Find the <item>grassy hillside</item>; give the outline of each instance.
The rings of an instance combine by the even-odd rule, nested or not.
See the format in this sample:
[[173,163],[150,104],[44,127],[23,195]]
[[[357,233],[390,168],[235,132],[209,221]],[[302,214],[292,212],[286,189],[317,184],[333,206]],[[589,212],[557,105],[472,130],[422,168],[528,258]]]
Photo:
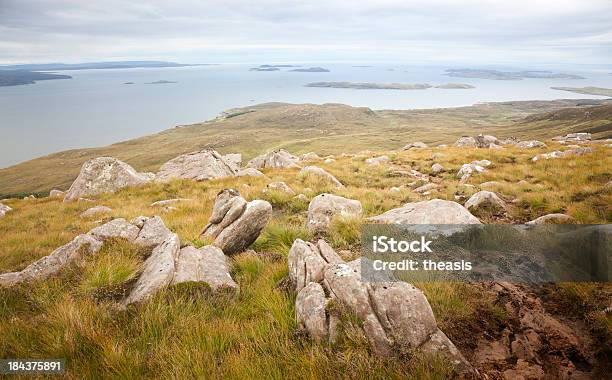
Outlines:
[[[124,160],[141,171],[156,171],[161,164],[181,154],[206,148],[213,148],[223,153],[241,153],[247,159],[273,148],[283,147],[294,153],[314,151],[324,154],[333,154],[357,152],[365,149],[386,150],[399,148],[410,142],[420,140],[431,144],[452,143],[460,136],[487,133],[502,137],[512,136],[546,138],[572,131],[592,130],[596,137],[610,136],[612,103],[599,107],[607,112],[591,113],[592,105],[603,101],[561,101],[540,101],[491,103],[459,108],[419,110],[393,110],[373,111],[367,108],[358,108],[337,104],[314,105],[310,104],[297,105],[272,103],[228,111],[225,117],[202,123],[170,129],[160,133],[99,148],[70,150],[31,160],[9,168],[0,169],[0,195],[40,192],[47,192],[53,188],[66,189],[77,175],[83,162],[90,158],[108,155]],[[561,115],[570,114],[560,120],[553,117],[559,111]],[[586,113],[594,116],[585,119]]]
[[[130,189],[98,197],[94,203],[62,203],[60,199],[10,200],[4,202],[14,209],[0,220],[0,272],[19,270],[81,233],[111,218],[159,214],[162,210],[149,206],[152,202],[170,198],[188,198],[193,200],[176,204],[178,210],[160,214],[167,226],[179,235],[183,243],[202,244],[197,238],[210,215],[216,192],[227,187],[238,188],[246,199],[268,199],[273,205],[275,215],[251,250],[233,257],[233,276],[242,289],[238,295],[211,295],[204,287],[169,288],[141,307],[120,311],[113,302],[122,296],[147,252],[118,240],[52,279],[0,292],[0,357],[67,358],[67,378],[141,378],[278,379],[293,378],[322,379],[437,379],[450,377],[450,367],[438,358],[410,355],[394,361],[373,357],[363,337],[348,334],[332,347],[311,342],[297,328],[294,317],[294,294],[283,289],[282,280],[287,274],[287,252],[295,238],[314,238],[305,227],[308,203],[279,193],[261,193],[268,182],[281,181],[310,198],[325,190],[362,201],[366,218],[411,201],[433,198],[455,200],[455,194],[470,196],[485,181],[497,181],[494,190],[510,203],[509,215],[483,219],[491,223],[523,222],[550,212],[563,212],[583,223],[610,223],[612,219],[612,194],[603,187],[611,178],[612,157],[603,146],[597,146],[592,154],[531,163],[532,155],[560,147],[554,144],[546,149],[505,150],[442,148],[388,153],[394,166],[431,173],[432,156],[450,171],[441,176],[441,189],[422,197],[404,186],[400,192],[390,192],[389,187],[406,185],[408,178],[392,176],[387,166],[365,166],[364,157],[337,157],[333,164],[319,164],[348,186],[344,190],[332,190],[323,183],[298,177],[298,169],[266,170],[267,178],[242,177],[199,182],[185,180]],[[500,305],[494,304],[478,286],[456,283],[425,283],[417,285],[425,292],[443,331],[447,332],[470,361],[476,341],[500,335],[509,322]],[[611,287],[583,284],[553,286],[549,292],[573,307],[556,307],[558,317],[584,332],[587,348],[603,355],[593,367],[601,376],[610,358],[612,315],[601,312],[608,304]],[[335,221],[324,236],[345,259],[359,255],[359,227],[364,220]],[[462,163],[488,158],[493,164],[486,172],[469,179],[474,188],[460,185],[455,174]],[[81,219],[79,213],[95,205],[107,205],[114,210],[110,216]],[[359,109],[374,119],[385,118]],[[492,370],[482,367],[481,374]]]

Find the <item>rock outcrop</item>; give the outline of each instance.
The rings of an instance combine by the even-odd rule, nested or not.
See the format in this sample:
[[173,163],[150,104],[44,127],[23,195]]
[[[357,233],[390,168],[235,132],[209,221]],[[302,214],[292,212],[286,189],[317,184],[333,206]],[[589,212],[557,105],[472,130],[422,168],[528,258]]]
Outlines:
[[454,145],[457,147],[476,147],[476,141],[474,137],[466,136],[462,136],[456,141]]
[[[288,255],[289,276],[298,293],[295,306],[297,323],[311,338],[324,342],[333,342],[337,339],[342,322],[341,313],[349,311],[360,320],[359,328],[369,342],[375,354],[385,357],[392,356],[395,352],[416,349],[431,353],[441,354],[451,361],[459,373],[472,370],[470,365],[443,332],[438,329],[436,321],[430,306],[422,292],[410,284],[400,281],[370,282],[362,281],[360,267],[362,260],[345,263],[326,242],[319,240],[316,245],[298,239],[294,243]],[[329,308],[332,303],[337,307]]]
[[213,150],[208,149],[197,152],[193,152],[179,156],[163,164],[157,174],[156,179],[163,182],[178,178],[187,179],[193,179],[197,181],[234,176],[238,169],[234,161],[233,161]]
[[294,190],[289,187],[285,182],[279,181],[281,182],[273,182],[268,184],[262,191],[263,193],[267,193],[274,192],[281,193],[289,195],[294,195],[296,194]]
[[153,180],[155,176],[150,173],[139,173],[129,165],[121,161],[111,157],[99,157],[88,161],[84,164],[78,176],[64,196],[64,202],[68,202],[76,200],[82,197],[98,195],[104,193],[112,193],[124,187],[139,186],[143,185]]
[[436,175],[445,171],[445,169],[442,165],[438,163],[434,163],[431,168],[432,172],[432,174]]
[[369,158],[365,160],[365,163],[369,165],[379,165],[387,163],[390,161],[389,157],[385,155],[381,155],[383,156],[373,157],[375,158]]
[[209,237],[214,239],[213,245],[221,249],[224,253],[229,255],[243,251],[245,249],[255,241],[271,217],[272,211],[272,206],[268,202],[261,200],[255,200],[247,203],[245,199],[241,197],[238,191],[233,189],[225,189],[218,193],[209,222],[204,229],[202,233],[202,237]]
[[548,146],[544,143],[540,141],[536,140],[527,140],[525,141],[521,141],[515,144],[515,147],[520,148],[535,148],[546,147]]
[[526,223],[526,225],[531,225],[531,226],[535,225],[552,224],[570,224],[575,223],[575,219],[570,216],[564,214],[556,213],[548,214],[537,218],[533,220]]
[[226,162],[230,164],[231,165],[233,169],[237,170],[241,168],[242,162],[242,155],[238,153],[233,153],[229,154],[226,154],[222,156]]
[[360,217],[363,211],[361,203],[357,200],[354,200],[331,194],[324,193],[313,198],[308,207],[308,228],[317,231],[321,231],[327,229],[334,217],[342,217],[346,218],[353,217]]
[[180,248],[180,241],[177,234],[170,234],[162,243],[155,247],[152,253],[144,262],[142,272],[130,294],[124,301],[124,305],[141,302],[149,298],[155,293],[171,284],[176,269],[175,264]]
[[236,176],[241,177],[245,176],[260,177],[264,177],[265,175],[260,171],[254,168],[243,168],[245,169],[241,169],[236,172]]
[[532,160],[534,162],[544,159],[545,160],[559,158],[566,157],[574,155],[579,156],[589,153],[593,153],[593,149],[589,147],[578,147],[578,148],[561,151],[555,151],[547,153],[540,154],[533,157]]
[[248,162],[247,167],[258,169],[267,168],[292,168],[299,167],[298,164],[299,158],[282,149],[280,149],[258,156],[254,158]]
[[413,142],[406,145],[402,148],[402,150],[419,149],[429,148],[428,147],[428,145],[422,142],[418,141],[417,142]]
[[592,138],[592,133],[580,132],[578,133],[571,133],[567,134],[564,136],[557,136],[552,139],[552,140],[562,142],[562,143],[569,142],[583,142],[590,141]]
[[314,176],[320,178],[325,181],[328,182],[338,189],[344,188],[344,185],[334,176],[323,169],[319,167],[315,166],[307,166],[302,168],[299,174],[301,177]]
[[498,148],[500,144],[499,140],[495,137],[490,135],[484,135],[480,134],[480,135],[473,137],[467,136],[463,136],[456,141],[455,144],[456,147],[464,147],[487,148]]
[[390,210],[380,215],[367,219],[375,222],[399,224],[436,224],[440,225],[445,224],[480,224],[480,221],[464,207],[458,203],[439,199],[404,204],[402,207]]
[[506,209],[506,204],[498,195],[493,192],[484,190],[476,193],[471,196],[465,204],[465,208],[472,212],[477,213],[489,212],[494,213],[504,212]]
[[491,162],[488,160],[481,160],[475,161],[467,164],[463,164],[457,173],[457,177],[459,178],[462,183],[468,180],[473,174],[478,173],[484,172],[486,167],[490,166]]
[[180,250],[176,264],[176,271],[172,283],[175,284],[186,282],[205,282],[214,290],[225,288],[237,289],[239,287],[232,278],[230,274],[230,266],[227,258],[221,249],[213,246],[207,246],[197,249],[192,246],[188,246]]
[[0,204],[0,217],[4,217],[7,212],[12,211],[12,208],[8,206],[1,203]]
[[141,221],[140,231],[134,241],[135,244],[147,247],[153,247],[157,246],[167,239],[172,233],[165,225],[161,218],[158,216],[152,217],[154,218],[140,217],[139,223]]
[[121,238],[133,242],[137,237],[141,229],[122,218],[117,218],[101,226],[95,228],[90,231],[89,234],[99,241],[105,241],[112,238]]

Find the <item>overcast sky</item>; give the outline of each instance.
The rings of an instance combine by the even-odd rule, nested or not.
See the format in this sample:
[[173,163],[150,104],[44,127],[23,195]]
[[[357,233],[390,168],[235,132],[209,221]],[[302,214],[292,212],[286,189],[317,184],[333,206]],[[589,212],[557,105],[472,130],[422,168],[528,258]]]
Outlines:
[[189,63],[223,62],[366,61],[517,63],[581,63],[612,64],[612,0],[324,0],[249,0],[158,0],[150,1],[128,0],[0,0],[0,63],[69,62],[139,59],[158,59]]

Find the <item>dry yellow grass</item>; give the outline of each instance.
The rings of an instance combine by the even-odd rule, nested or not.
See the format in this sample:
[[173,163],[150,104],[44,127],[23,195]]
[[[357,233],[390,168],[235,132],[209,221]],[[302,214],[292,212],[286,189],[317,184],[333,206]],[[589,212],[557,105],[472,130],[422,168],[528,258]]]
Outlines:
[[[308,178],[299,178],[297,169],[266,170],[267,178],[242,177],[200,182],[185,180],[128,189],[96,198],[94,203],[62,203],[60,199],[12,200],[2,201],[13,208],[0,222],[0,272],[19,270],[82,233],[112,218],[160,214],[169,228],[177,233],[184,244],[206,244],[197,238],[210,215],[215,196],[220,189],[235,187],[248,199],[267,198],[274,206],[274,217],[254,246],[259,251],[277,255],[260,255],[247,252],[233,257],[233,275],[241,289],[239,295],[211,294],[205,286],[188,285],[163,291],[141,307],[119,312],[113,302],[134,273],[146,253],[122,241],[108,243],[100,253],[86,258],[49,280],[0,291],[0,358],[67,358],[67,378],[186,378],[270,379],[301,378],[308,379],[339,378],[364,379],[445,378],[451,375],[448,365],[438,358],[416,356],[399,360],[387,360],[374,357],[359,338],[349,334],[332,347],[318,345],[304,338],[297,329],[294,317],[294,296],[275,287],[287,274],[286,253],[295,238],[313,238],[305,228],[308,203],[278,194],[264,194],[260,191],[271,181],[284,181],[298,193],[304,193],[310,198],[323,191],[332,191],[327,184]],[[365,156],[339,157],[331,164],[317,163],[348,186],[333,193],[362,201],[366,218],[409,202],[433,198],[454,200],[457,190],[469,197],[483,181],[497,181],[501,183],[493,190],[512,202],[508,218],[497,222],[522,222],[550,212],[563,212],[576,218],[579,223],[609,223],[612,218],[611,194],[603,190],[611,175],[612,159],[607,148],[598,145],[592,154],[533,163],[529,160],[534,154],[559,148],[553,145],[545,149],[520,150],[511,148],[501,150],[441,148],[386,153],[392,160],[391,165],[371,166],[364,164]],[[474,317],[476,303],[483,307],[478,291],[456,283],[418,284],[425,292],[442,327]],[[404,186],[400,192],[390,192],[389,187],[406,185],[412,178],[391,176],[389,166],[398,166],[430,173],[433,155],[449,171],[441,175],[441,188],[428,196],[420,196]],[[359,227],[363,219],[335,221],[326,237],[344,256],[358,255]],[[470,179],[471,188],[459,185],[456,173],[461,164],[486,158],[494,163],[487,171]],[[188,198],[192,200],[174,204],[177,210],[166,213],[149,205],[153,202],[170,198]],[[114,209],[110,215],[81,219],[78,214],[95,205],[105,205]],[[578,297],[588,297],[589,292],[580,287],[567,289]],[[610,326],[610,317],[605,317],[597,326]]]

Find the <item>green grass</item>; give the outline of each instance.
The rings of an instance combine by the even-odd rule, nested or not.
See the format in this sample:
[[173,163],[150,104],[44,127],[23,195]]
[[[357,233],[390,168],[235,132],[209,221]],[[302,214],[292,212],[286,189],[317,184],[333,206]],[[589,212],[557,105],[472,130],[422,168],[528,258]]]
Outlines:
[[25,162],[9,168],[0,169],[0,197],[19,197],[31,193],[45,194],[53,188],[66,189],[78,174],[81,166],[87,159],[103,156],[114,156],[132,165],[139,171],[157,171],[163,163],[181,154],[212,147],[222,153],[243,153],[243,158],[248,159],[274,148],[284,148],[294,153],[316,152],[323,156],[329,154],[354,153],[364,150],[385,150],[398,149],[412,141],[423,141],[434,146],[441,143],[452,144],[460,135],[492,134],[499,137],[550,138],[552,129],[557,134],[581,131],[592,131],[597,138],[611,137],[610,124],[612,117],[609,105],[590,109],[585,117],[585,107],[575,107],[580,102],[559,100],[492,103],[467,107],[425,110],[386,110],[378,111],[335,104],[322,105],[269,103],[238,110],[234,117],[174,128],[155,134],[99,148],[76,149],[57,153]]

